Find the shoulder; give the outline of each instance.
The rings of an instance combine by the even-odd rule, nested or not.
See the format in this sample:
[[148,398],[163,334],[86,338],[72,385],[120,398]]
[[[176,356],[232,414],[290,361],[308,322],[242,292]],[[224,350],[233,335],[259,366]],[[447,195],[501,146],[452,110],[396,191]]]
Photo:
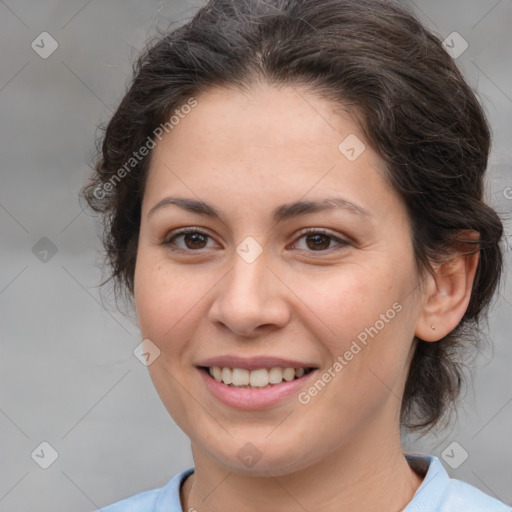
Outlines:
[[163,487],[142,492],[109,505],[96,510],[93,512],[182,512],[180,497],[180,487],[185,478],[193,472],[193,469],[189,469],[177,474]]
[[477,488],[465,482],[454,479],[450,479],[443,501],[443,507],[440,511],[446,511],[487,512],[512,512],[512,508],[500,501],[483,492]]
[[411,501],[403,512],[512,512],[512,508],[499,500],[494,498],[475,487],[465,482],[450,478],[448,474],[438,458],[430,455],[416,454],[406,456],[410,465],[426,473],[423,482]]
[[154,512],[156,502],[161,492],[161,489],[154,489],[148,491],[142,492],[97,510],[96,512]]

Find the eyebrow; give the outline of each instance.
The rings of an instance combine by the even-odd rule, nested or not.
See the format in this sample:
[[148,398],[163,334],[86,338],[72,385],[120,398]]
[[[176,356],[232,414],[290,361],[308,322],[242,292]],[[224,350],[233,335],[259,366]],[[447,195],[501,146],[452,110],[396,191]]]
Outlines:
[[[298,201],[282,205],[274,209],[272,216],[274,222],[282,222],[291,218],[327,210],[338,209],[342,209],[347,210],[352,213],[367,217],[372,217],[371,213],[360,206],[345,199],[338,197],[330,197],[319,201]],[[175,205],[189,212],[216,218],[223,221],[222,213],[215,207],[203,201],[194,199],[178,197],[166,197],[153,206],[148,213],[148,217],[158,210],[164,208],[169,205]]]

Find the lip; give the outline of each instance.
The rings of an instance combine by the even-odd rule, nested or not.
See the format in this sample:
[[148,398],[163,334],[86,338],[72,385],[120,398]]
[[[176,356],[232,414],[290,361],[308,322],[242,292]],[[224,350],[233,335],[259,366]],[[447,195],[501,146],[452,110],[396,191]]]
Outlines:
[[[228,406],[239,410],[252,411],[259,410],[272,407],[292,397],[296,397],[302,388],[308,385],[309,381],[317,374],[317,369],[313,370],[302,377],[289,382],[284,381],[269,387],[259,389],[255,388],[251,389],[239,388],[229,386],[214,379],[205,368],[197,368],[204,382],[206,387],[213,397]],[[241,366],[233,366],[236,368],[244,368]]]
[[194,365],[198,367],[212,367],[214,366],[230,368],[238,368],[250,370],[265,368],[269,369],[273,367],[290,368],[318,368],[318,365],[301,362],[295,360],[266,356],[259,356],[247,358],[242,358],[238,356],[230,355],[223,356],[219,356],[203,360]]

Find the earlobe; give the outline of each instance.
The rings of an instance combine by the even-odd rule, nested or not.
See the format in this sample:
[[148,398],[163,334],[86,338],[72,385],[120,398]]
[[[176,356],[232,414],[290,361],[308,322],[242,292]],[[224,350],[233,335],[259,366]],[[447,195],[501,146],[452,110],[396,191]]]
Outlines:
[[439,334],[440,330],[440,325],[439,323],[442,298],[446,296],[447,292],[443,289],[439,289],[439,284],[437,276],[438,269],[434,267],[434,273],[428,276],[428,282],[425,287],[423,308],[417,322],[415,333],[416,337],[424,341],[433,342],[443,337]]
[[[458,246],[459,250],[446,261],[434,267],[433,272],[429,277],[429,282],[425,288],[424,304],[416,326],[415,337],[428,342],[434,342],[441,339],[453,330],[459,323],[467,309],[470,299],[479,259],[479,252],[474,243],[466,243],[464,247]],[[478,241],[478,233],[472,231],[470,235],[473,242]],[[468,237],[468,231],[464,235]]]

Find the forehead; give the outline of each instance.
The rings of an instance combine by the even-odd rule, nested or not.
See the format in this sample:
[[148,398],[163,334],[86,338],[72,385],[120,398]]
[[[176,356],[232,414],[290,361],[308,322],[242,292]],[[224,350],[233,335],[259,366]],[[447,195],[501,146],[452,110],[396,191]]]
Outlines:
[[[369,145],[356,121],[335,103],[296,86],[275,87],[267,85],[258,85],[248,91],[228,88],[214,88],[196,97],[197,105],[186,115],[182,115],[178,123],[157,144],[153,152],[146,192],[153,202],[162,198],[165,191],[180,192],[201,197],[224,197],[227,191],[231,192],[230,201],[278,202],[331,197],[333,192],[344,193],[356,201],[371,201],[377,197],[385,207],[385,194],[394,194],[383,177],[385,166],[383,161]],[[355,151],[347,153],[347,148]]]
[[[287,152],[297,160],[311,158],[320,153],[337,159],[340,155],[338,145],[346,136],[353,134],[363,138],[360,128],[349,114],[341,110],[340,105],[307,91],[302,87],[289,85],[278,87],[261,84],[247,90],[219,87],[208,90],[196,98],[197,106],[181,119],[171,132],[174,136],[167,137],[169,146],[176,145],[188,147],[194,145],[201,150],[201,156],[207,156],[212,152],[224,158],[237,159],[237,151],[253,152],[258,155],[283,153]],[[331,146],[331,151],[326,155],[326,147]]]

